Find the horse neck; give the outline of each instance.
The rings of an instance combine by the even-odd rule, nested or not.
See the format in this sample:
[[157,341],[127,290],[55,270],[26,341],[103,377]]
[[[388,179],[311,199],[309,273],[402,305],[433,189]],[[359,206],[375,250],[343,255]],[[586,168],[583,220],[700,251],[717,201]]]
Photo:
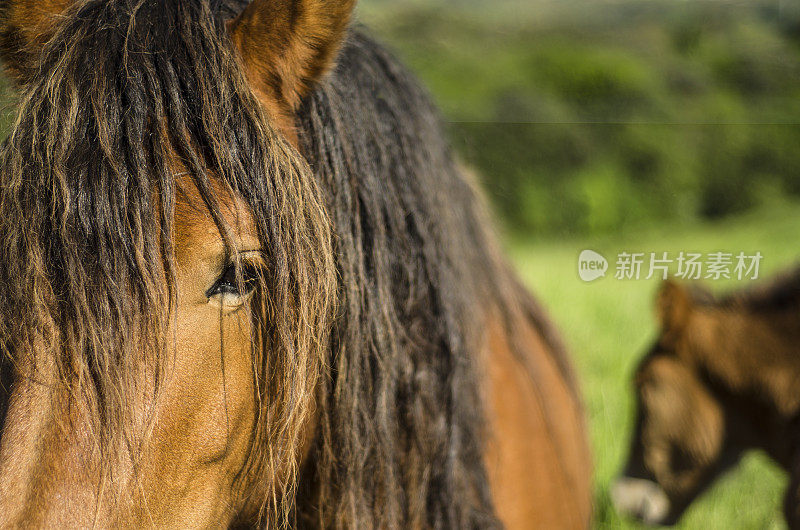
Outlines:
[[737,431],[747,444],[764,449],[780,462],[789,457],[794,447],[792,432],[800,411],[800,395],[796,391],[800,382],[800,357],[797,350],[800,343],[800,318],[791,314],[755,314],[743,308],[712,308],[698,315],[689,349],[695,357],[695,362],[714,393],[725,407],[733,432]]

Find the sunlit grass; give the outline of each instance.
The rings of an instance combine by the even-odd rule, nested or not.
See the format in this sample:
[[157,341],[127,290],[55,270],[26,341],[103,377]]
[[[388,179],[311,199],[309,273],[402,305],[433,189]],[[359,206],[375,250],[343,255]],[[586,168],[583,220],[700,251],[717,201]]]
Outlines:
[[[762,277],[767,277],[797,261],[800,252],[795,243],[800,232],[800,208],[787,205],[781,208],[693,228],[652,230],[602,239],[575,238],[548,242],[517,242],[509,245],[521,275],[547,307],[569,345],[582,384],[595,460],[596,528],[639,528],[629,521],[620,519],[609,502],[608,484],[620,470],[628,448],[632,409],[630,376],[637,362],[657,333],[652,300],[659,283],[655,280],[617,280],[613,278],[615,257],[620,251],[657,252],[699,251],[761,252],[764,257],[761,268]],[[683,518],[678,528],[724,529],[741,528],[753,529],[784,528],[780,507],[786,480],[784,474],[762,454],[754,453],[746,458],[741,466],[721,480],[696,503]],[[586,248],[601,252],[610,262],[609,275],[592,283],[584,283],[577,276],[577,256]],[[705,283],[717,292],[753,284],[734,281],[709,282]]]

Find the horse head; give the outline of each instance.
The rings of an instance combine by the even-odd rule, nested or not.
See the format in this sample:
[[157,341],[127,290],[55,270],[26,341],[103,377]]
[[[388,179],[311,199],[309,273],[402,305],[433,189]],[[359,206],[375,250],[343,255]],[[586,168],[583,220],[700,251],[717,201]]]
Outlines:
[[231,20],[223,20],[210,2],[126,0],[51,1],[9,0],[0,5],[0,51],[21,93],[20,115],[3,148],[0,200],[0,286],[0,347],[3,356],[2,437],[0,448],[0,526],[220,526],[264,518],[287,521],[298,468],[314,431],[314,405],[323,369],[336,288],[330,223],[311,171],[295,147],[293,120],[298,103],[330,68],[344,36],[353,2],[255,0]]

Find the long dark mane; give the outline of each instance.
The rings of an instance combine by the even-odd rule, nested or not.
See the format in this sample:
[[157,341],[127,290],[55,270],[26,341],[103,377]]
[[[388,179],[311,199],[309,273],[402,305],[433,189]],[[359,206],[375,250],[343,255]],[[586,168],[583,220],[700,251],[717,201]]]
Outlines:
[[[478,360],[485,343],[486,318],[493,305],[507,326],[519,318],[538,326],[569,380],[572,376],[564,360],[562,348],[539,309],[498,256],[486,219],[484,202],[451,154],[439,116],[423,88],[393,57],[360,30],[354,30],[340,55],[338,67],[329,82],[320,87],[303,107],[299,122],[303,150],[327,193],[329,210],[334,226],[342,305],[332,341],[331,377],[326,380],[322,418],[307,490],[300,500],[302,512],[313,517],[306,522],[345,527],[418,528],[482,528],[496,526],[483,461],[484,421]],[[516,354],[525,359],[525,344],[515,342]]]
[[493,519],[482,459],[482,419],[475,362],[481,342],[478,293],[486,290],[484,235],[476,212],[475,195],[458,172],[447,147],[433,107],[415,81],[386,52],[360,32],[354,32],[341,53],[337,70],[330,82],[316,91],[301,113],[302,146],[329,197],[328,205],[335,228],[342,306],[333,337],[332,377],[327,380],[322,427],[316,448],[313,484],[316,488],[304,502],[321,503],[323,522],[335,526],[395,528],[403,527],[468,528],[486,527]]
[[[176,173],[186,173],[226,235],[212,179],[243,198],[252,211],[271,270],[260,289],[254,344],[262,410],[247,473],[264,474],[297,455],[301,425],[313,414],[310,397],[321,384],[316,410],[320,422],[306,467],[268,492],[264,523],[276,525],[276,517],[303,526],[362,528],[484,528],[497,526],[483,461],[485,435],[479,359],[484,350],[487,313],[495,309],[520,359],[526,358],[523,341],[514,337],[513,322],[536,324],[567,373],[555,335],[499,257],[487,227],[482,201],[452,157],[437,112],[420,86],[392,57],[360,31],[352,32],[333,75],[306,100],[297,119],[303,157],[274,131],[246,81],[225,33],[224,17],[244,2],[117,0],[85,0],[70,12],[28,78],[19,118],[3,148],[0,200],[0,251],[9,267],[0,270],[0,336],[13,338],[1,346],[7,358],[23,367],[25,356],[48,355],[55,360],[55,374],[96,419],[97,443],[108,459],[121,450],[133,456],[144,441],[132,438],[130,396],[137,392],[135,374],[147,365],[161,371],[174,292],[173,219],[175,201],[181,192]],[[293,482],[301,484],[295,503]]]

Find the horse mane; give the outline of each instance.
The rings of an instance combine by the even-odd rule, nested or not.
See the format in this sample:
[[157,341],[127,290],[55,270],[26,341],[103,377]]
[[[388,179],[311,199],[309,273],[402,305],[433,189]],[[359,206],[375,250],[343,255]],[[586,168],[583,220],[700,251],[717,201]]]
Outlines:
[[738,307],[753,311],[780,311],[800,307],[800,268],[794,268],[782,272],[770,280],[755,286],[731,293],[720,299],[719,304],[724,307]]
[[[152,391],[136,377],[146,367],[156,372],[155,394],[166,364],[169,320],[175,306],[173,232],[174,204],[187,185],[196,187],[232,252],[230,231],[223,220],[221,204],[226,200],[213,191],[212,179],[230,196],[239,195],[250,208],[269,266],[256,295],[254,353],[261,390],[256,444],[248,472],[270,477],[274,468],[290,466],[286,481],[267,492],[267,513],[280,518],[286,504],[275,500],[279,493],[290,498],[295,479],[291,472],[323,361],[334,298],[335,279],[328,220],[318,188],[306,163],[273,129],[246,81],[216,5],[196,0],[85,0],[65,13],[23,88],[18,118],[0,153],[0,250],[8,267],[0,267],[0,337],[3,356],[17,367],[18,376],[60,382],[90,419],[105,484],[115,484],[112,459],[128,455],[135,465],[146,440],[134,436],[142,427],[133,424],[133,396]],[[33,368],[53,361],[53,373],[33,373]]]
[[[354,29],[341,51],[335,71],[304,103],[298,121],[302,149],[325,191],[334,228],[341,306],[332,337],[329,378],[325,378],[319,430],[298,508],[307,526],[375,528],[483,528],[497,526],[482,458],[485,431],[480,365],[488,314],[496,310],[514,341],[514,323],[530,322],[538,327],[570,381],[571,377],[561,346],[542,313],[501,260],[487,221],[483,200],[452,155],[438,113],[426,92],[395,58],[360,29]],[[523,359],[524,346],[517,340],[515,351]]]
[[[486,431],[479,360],[484,352],[488,313],[496,310],[518,358],[526,359],[527,346],[516,327],[535,325],[568,380],[573,380],[557,336],[503,261],[489,227],[482,198],[451,155],[439,116],[425,91],[393,57],[360,30],[352,31],[332,75],[305,100],[297,118],[303,158],[274,131],[247,83],[226,34],[224,21],[243,5],[243,1],[84,0],[71,9],[44,50],[22,94],[19,116],[0,153],[0,251],[9,267],[0,269],[0,333],[3,356],[23,369],[29,356],[52,356],[58,378],[96,420],[95,434],[106,464],[119,451],[135,457],[144,440],[134,438],[129,396],[141,391],[134,376],[145,364],[163,372],[169,315],[174,304],[173,210],[181,189],[179,172],[195,186],[226,239],[228,233],[211,180],[242,197],[252,212],[270,268],[255,299],[271,310],[256,312],[254,345],[264,409],[246,473],[267,477],[275,467],[295,460],[304,423],[315,414],[320,421],[307,466],[268,493],[264,523],[275,525],[289,520],[298,526],[365,528],[498,528],[483,460]],[[536,378],[536,365],[526,361],[525,368]],[[320,384],[315,412],[311,395]]]

